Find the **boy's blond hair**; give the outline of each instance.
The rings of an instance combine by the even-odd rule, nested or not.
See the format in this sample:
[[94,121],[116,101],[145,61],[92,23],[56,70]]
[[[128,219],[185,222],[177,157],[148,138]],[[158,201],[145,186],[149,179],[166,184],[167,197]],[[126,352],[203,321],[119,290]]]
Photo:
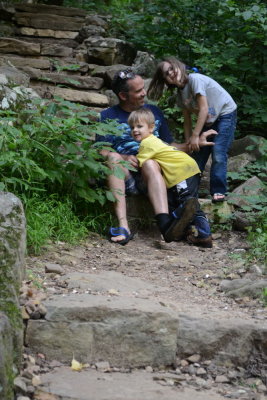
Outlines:
[[132,112],[131,113],[128,119],[128,124],[132,127],[141,121],[146,122],[149,126],[154,125],[155,125],[155,119],[153,114],[148,108],[144,108],[144,107]]

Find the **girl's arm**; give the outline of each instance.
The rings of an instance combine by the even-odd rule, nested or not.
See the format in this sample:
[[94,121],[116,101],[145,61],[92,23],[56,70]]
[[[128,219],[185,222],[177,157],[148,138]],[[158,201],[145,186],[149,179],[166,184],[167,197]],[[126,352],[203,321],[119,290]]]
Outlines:
[[192,135],[189,140],[189,145],[191,150],[194,151],[199,151],[199,136],[207,119],[208,113],[208,105],[206,96],[205,96],[198,94],[196,98],[197,99],[198,109],[199,109],[197,121],[192,133]]
[[192,131],[192,127],[191,114],[189,110],[185,109],[183,109],[184,123],[184,134],[185,142],[189,142],[190,136],[191,138]]

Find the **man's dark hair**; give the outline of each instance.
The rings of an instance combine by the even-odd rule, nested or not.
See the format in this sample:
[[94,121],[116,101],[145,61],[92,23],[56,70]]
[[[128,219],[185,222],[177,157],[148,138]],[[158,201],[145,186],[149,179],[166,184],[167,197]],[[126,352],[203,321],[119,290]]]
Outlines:
[[111,83],[111,88],[113,92],[117,95],[117,97],[120,92],[128,92],[129,88],[128,81],[134,79],[137,75],[132,71],[133,70],[129,68],[127,69],[118,71],[114,76],[114,77]]

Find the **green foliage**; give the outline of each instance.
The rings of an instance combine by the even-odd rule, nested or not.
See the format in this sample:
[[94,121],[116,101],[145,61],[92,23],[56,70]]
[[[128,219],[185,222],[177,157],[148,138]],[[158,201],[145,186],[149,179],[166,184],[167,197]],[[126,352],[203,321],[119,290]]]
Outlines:
[[248,239],[251,243],[251,248],[247,254],[247,258],[249,262],[255,262],[262,263],[265,267],[264,273],[267,274],[267,212],[266,207],[264,213],[258,216],[256,223],[256,228],[249,228]]
[[102,161],[98,147],[94,146],[93,138],[95,133],[118,133],[115,124],[102,124],[96,121],[96,117],[89,112],[85,107],[58,99],[57,101],[49,104],[40,103],[29,109],[22,109],[17,111],[0,111],[1,120],[0,131],[0,189],[13,192],[18,195],[27,193],[29,197],[35,192],[44,192],[48,194],[57,194],[63,196],[67,195],[75,201],[80,198],[88,202],[104,204],[106,198],[104,189],[88,183],[101,179],[105,179],[110,172],[109,168]]
[[267,23],[266,25],[267,8],[264,0],[226,0],[222,1],[214,0],[207,1],[201,0],[170,0],[164,3],[160,0],[150,1],[137,0],[124,2],[112,1],[108,11],[113,14],[112,23],[112,33],[134,43],[138,49],[151,52],[159,58],[169,55],[176,56],[189,65],[199,67],[202,72],[214,78],[228,90],[238,104],[239,115],[238,128],[240,135],[250,132],[256,132],[265,135],[264,125],[266,121],[267,95],[265,90],[267,79],[265,62],[267,53],[266,40]]
[[51,241],[65,241],[74,244],[85,238],[88,232],[85,222],[80,220],[73,210],[73,203],[67,198],[61,200],[52,195],[47,198],[36,195],[29,199],[25,198],[24,201],[25,212],[27,223],[27,242],[29,254],[39,254],[42,248],[47,245]]

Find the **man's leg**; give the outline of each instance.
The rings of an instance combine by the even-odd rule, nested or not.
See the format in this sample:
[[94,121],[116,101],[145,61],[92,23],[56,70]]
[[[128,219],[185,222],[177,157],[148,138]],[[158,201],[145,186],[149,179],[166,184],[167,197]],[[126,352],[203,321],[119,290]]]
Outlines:
[[[114,208],[115,214],[118,220],[119,227],[125,228],[130,234],[130,229],[129,229],[126,211],[125,186],[125,180],[121,179],[117,177],[112,173],[108,178],[108,184],[109,188],[114,196],[116,200],[114,204]],[[121,168],[125,175],[126,180],[129,176],[129,171],[119,163],[123,160],[120,154],[111,152],[108,157],[108,165],[111,170],[113,170],[117,167]],[[126,238],[122,235],[111,237],[111,241],[117,242]]]

